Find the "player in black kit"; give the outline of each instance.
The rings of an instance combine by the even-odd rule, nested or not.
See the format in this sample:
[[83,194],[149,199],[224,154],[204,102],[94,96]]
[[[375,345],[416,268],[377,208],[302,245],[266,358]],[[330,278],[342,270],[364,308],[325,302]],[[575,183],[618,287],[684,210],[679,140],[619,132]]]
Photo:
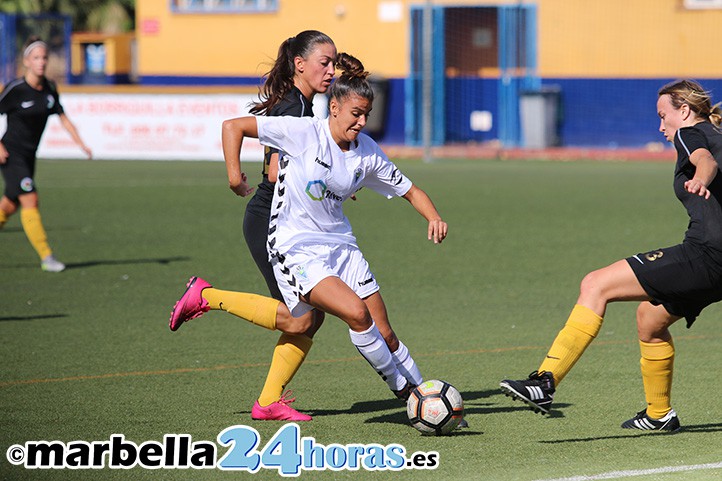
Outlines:
[[[280,46],[275,64],[267,76],[261,92],[261,100],[251,108],[251,113],[273,116],[292,116],[296,117],[313,116],[312,101],[316,94],[325,93],[330,85],[335,73],[336,48],[331,38],[319,31],[308,30],[286,40]],[[282,334],[275,348],[269,372],[263,389],[252,410],[252,418],[262,420],[285,420],[306,421],[312,418],[290,407],[283,391],[295,374],[312,346],[312,337],[323,321],[324,313],[314,309],[308,316],[313,316],[313,326],[303,335]],[[255,262],[265,279],[272,298],[282,301],[283,297],[278,287],[268,255],[267,245],[270,213],[278,169],[278,151],[265,147],[263,178],[254,195],[247,204],[243,225],[244,237]]]
[[26,75],[9,83],[0,94],[0,114],[7,114],[7,129],[0,143],[0,166],[5,184],[4,194],[0,202],[0,229],[10,217],[21,206],[20,218],[23,228],[30,242],[40,257],[42,270],[53,272],[61,272],[66,266],[55,258],[49,245],[38,209],[38,196],[34,180],[36,161],[36,152],[49,115],[58,114],[62,124],[72,138],[88,156],[92,156],[90,149],[82,142],[75,127],[65,114],[61,105],[55,84],[45,77],[47,62],[47,45],[37,37],[30,37],[23,50],[23,63],[26,69]]
[[679,80],[663,86],[658,93],[657,112],[660,118],[660,130],[678,151],[674,179],[674,191],[689,215],[688,229],[681,244],[631,256],[588,274],[582,281],[578,300],[565,326],[559,333],[542,364],[525,380],[503,380],[500,385],[505,394],[527,403],[534,411],[548,413],[556,388],[600,330],[607,304],[616,301],[641,301],[637,311],[637,325],[641,354],[641,370],[647,407],[622,424],[622,428],[656,431],[675,432],[681,428],[678,416],[671,406],[671,391],[675,351],[669,327],[679,319],[685,318],[689,328],[704,308],[722,299],[722,180],[718,174],[722,157],[722,112],[718,105],[712,105],[710,95],[695,81]]

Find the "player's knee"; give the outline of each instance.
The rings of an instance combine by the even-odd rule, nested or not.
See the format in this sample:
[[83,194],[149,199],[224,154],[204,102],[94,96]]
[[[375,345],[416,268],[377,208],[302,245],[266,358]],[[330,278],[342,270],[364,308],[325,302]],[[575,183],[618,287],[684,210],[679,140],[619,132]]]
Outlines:
[[598,271],[592,271],[583,278],[580,284],[580,298],[590,301],[603,300],[604,296],[603,288]]
[[299,317],[293,317],[290,311],[284,303],[279,303],[276,318],[276,328],[285,333],[293,335],[303,334],[312,327],[312,319],[310,313],[304,315]]
[[39,208],[39,200],[36,192],[32,192],[32,193],[20,195],[18,199],[18,203],[20,204],[21,208]]
[[638,306],[636,315],[638,336],[640,341],[647,342],[652,342],[653,340],[665,337],[668,326],[660,320],[657,310],[657,308],[648,302],[643,302]]
[[365,304],[361,302],[347,308],[344,314],[343,320],[348,324],[351,329],[358,332],[370,328],[372,324],[372,320],[369,312]]
[[7,201],[2,203],[2,211],[5,213],[6,217],[9,217],[17,212],[18,207],[17,203],[11,201]]
[[305,333],[311,328],[312,324],[310,317],[303,316],[299,318],[292,318],[283,330],[284,333],[295,335],[300,335]]

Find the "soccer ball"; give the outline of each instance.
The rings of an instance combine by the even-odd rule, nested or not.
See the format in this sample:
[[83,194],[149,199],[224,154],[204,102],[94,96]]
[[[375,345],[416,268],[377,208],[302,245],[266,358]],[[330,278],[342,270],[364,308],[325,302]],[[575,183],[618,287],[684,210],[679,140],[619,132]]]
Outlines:
[[411,393],[407,402],[407,415],[412,425],[424,435],[446,435],[455,429],[463,418],[463,400],[458,390],[448,383],[440,380],[429,380],[416,387]]

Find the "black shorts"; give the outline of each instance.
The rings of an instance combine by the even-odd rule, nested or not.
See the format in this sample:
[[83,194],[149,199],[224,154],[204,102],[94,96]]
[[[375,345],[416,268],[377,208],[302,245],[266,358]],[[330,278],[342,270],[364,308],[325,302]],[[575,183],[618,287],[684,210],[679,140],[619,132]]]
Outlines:
[[253,202],[255,195],[247,205],[243,221],[243,234],[252,256],[258,268],[262,274],[265,280],[271,295],[275,299],[283,302],[284,298],[277,284],[272,265],[268,259],[267,245],[270,214],[270,207],[258,202]]
[[640,283],[655,305],[663,305],[670,314],[686,318],[688,329],[704,308],[722,299],[722,274],[716,262],[700,247],[686,243],[632,256],[626,259]]
[[0,168],[5,184],[4,195],[17,204],[20,195],[29,193],[36,192],[34,180],[35,166],[35,159],[34,155],[23,155],[9,150],[9,156],[5,164],[0,164]]

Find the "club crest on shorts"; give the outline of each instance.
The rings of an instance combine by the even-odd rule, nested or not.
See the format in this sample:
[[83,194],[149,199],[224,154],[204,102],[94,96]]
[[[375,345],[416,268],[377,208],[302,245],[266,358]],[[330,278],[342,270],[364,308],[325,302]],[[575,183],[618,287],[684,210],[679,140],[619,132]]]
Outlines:
[[20,182],[20,185],[21,189],[25,192],[32,192],[34,187],[34,183],[32,178],[28,177],[24,177]]
[[306,271],[305,266],[296,266],[295,269],[294,276],[302,281],[306,281],[308,280],[308,276]]

